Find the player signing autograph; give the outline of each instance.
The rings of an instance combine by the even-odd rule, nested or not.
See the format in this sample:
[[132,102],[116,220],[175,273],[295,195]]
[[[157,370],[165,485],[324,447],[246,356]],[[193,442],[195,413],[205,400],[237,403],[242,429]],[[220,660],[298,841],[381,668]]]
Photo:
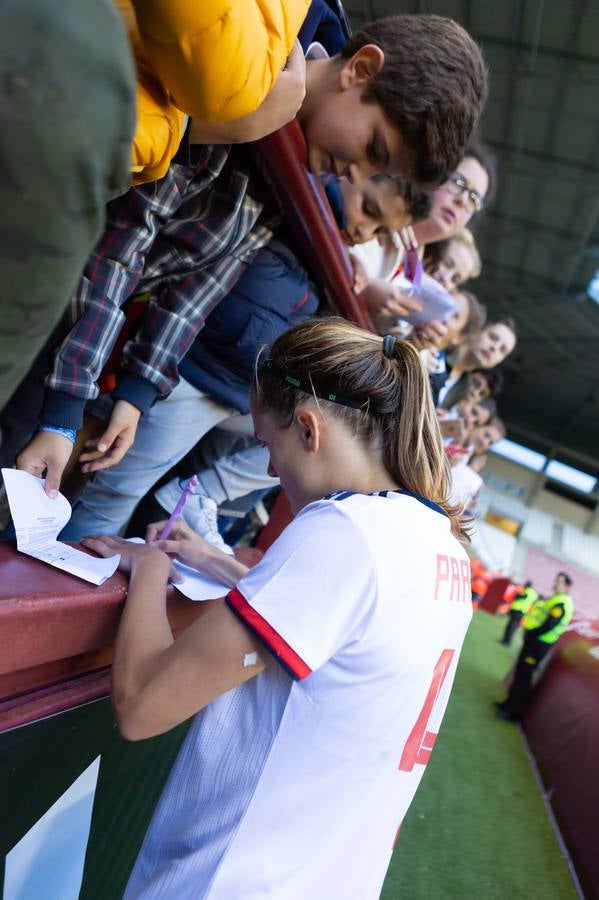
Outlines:
[[[178,524],[167,541],[154,540],[163,523],[150,526],[148,546],[133,545],[111,537],[87,538],[86,545],[105,555],[118,550],[131,581],[117,641],[113,672],[113,703],[122,733],[132,741],[162,733],[189,718],[193,720],[155,812],[125,893],[125,898],[254,898],[270,896],[292,900],[309,897],[378,898],[398,828],[414,795],[444,713],[471,612],[468,559],[458,540],[462,535],[456,511],[447,504],[448,484],[442,443],[426,377],[415,349],[406,343],[368,333],[338,318],[306,321],[282,335],[259,361],[251,397],[255,432],[270,450],[270,470],[279,477],[296,517],[251,571]],[[223,581],[230,588],[225,600],[174,640],[164,609],[171,554]]]

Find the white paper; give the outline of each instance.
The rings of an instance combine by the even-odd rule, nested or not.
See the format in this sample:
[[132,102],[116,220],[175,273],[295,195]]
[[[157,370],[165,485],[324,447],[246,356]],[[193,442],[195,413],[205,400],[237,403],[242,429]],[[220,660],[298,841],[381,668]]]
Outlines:
[[94,797],[96,789],[100,760],[99,755],[90,765],[31,828],[6,856],[3,900],[78,900],[84,869],[85,856],[90,830]]
[[198,601],[202,601],[224,597],[229,592],[230,588],[223,584],[174,559],[173,563],[178,572],[185,580],[174,584],[175,588],[191,600]]
[[[177,560],[172,560],[174,566],[184,580],[178,583],[173,583],[175,588],[188,598],[194,601],[204,601],[223,597],[230,591],[227,586],[203,574],[197,570]],[[144,539],[136,537],[128,539],[135,543],[145,543]]]
[[93,557],[56,539],[71,517],[71,505],[61,493],[53,500],[45,494],[43,480],[23,471],[4,468],[2,474],[15,530],[18,550],[54,567],[97,585],[104,583],[117,569],[120,559],[119,555],[106,558]]

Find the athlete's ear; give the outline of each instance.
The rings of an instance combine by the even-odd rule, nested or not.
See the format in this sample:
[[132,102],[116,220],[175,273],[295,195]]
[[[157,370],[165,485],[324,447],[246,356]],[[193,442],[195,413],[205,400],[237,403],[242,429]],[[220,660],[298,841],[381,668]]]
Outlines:
[[322,417],[307,407],[301,407],[296,414],[296,425],[302,445],[307,452],[313,453],[318,451],[320,444],[320,434],[323,423]]

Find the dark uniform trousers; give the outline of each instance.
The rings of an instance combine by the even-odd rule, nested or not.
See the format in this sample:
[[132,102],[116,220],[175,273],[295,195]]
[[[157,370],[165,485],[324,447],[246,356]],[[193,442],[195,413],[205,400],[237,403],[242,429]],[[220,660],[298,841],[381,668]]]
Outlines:
[[519,610],[512,610],[509,611],[509,617],[501,643],[509,645],[516,629],[523,616],[523,612]]
[[531,690],[532,677],[538,665],[553,645],[539,640],[533,637],[526,637],[517,662],[513,680],[507,699],[500,706],[514,718],[520,718],[526,706]]

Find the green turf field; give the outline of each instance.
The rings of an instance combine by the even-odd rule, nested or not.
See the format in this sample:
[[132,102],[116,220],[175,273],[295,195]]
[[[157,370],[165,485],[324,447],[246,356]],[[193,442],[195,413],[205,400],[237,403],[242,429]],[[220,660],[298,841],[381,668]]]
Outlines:
[[474,617],[462,654],[453,691],[438,740],[418,792],[402,827],[382,895],[384,900],[570,900],[577,896],[543,803],[517,726],[495,718],[491,701],[503,698],[502,680],[518,648],[509,650],[497,644],[506,620],[479,611]]

